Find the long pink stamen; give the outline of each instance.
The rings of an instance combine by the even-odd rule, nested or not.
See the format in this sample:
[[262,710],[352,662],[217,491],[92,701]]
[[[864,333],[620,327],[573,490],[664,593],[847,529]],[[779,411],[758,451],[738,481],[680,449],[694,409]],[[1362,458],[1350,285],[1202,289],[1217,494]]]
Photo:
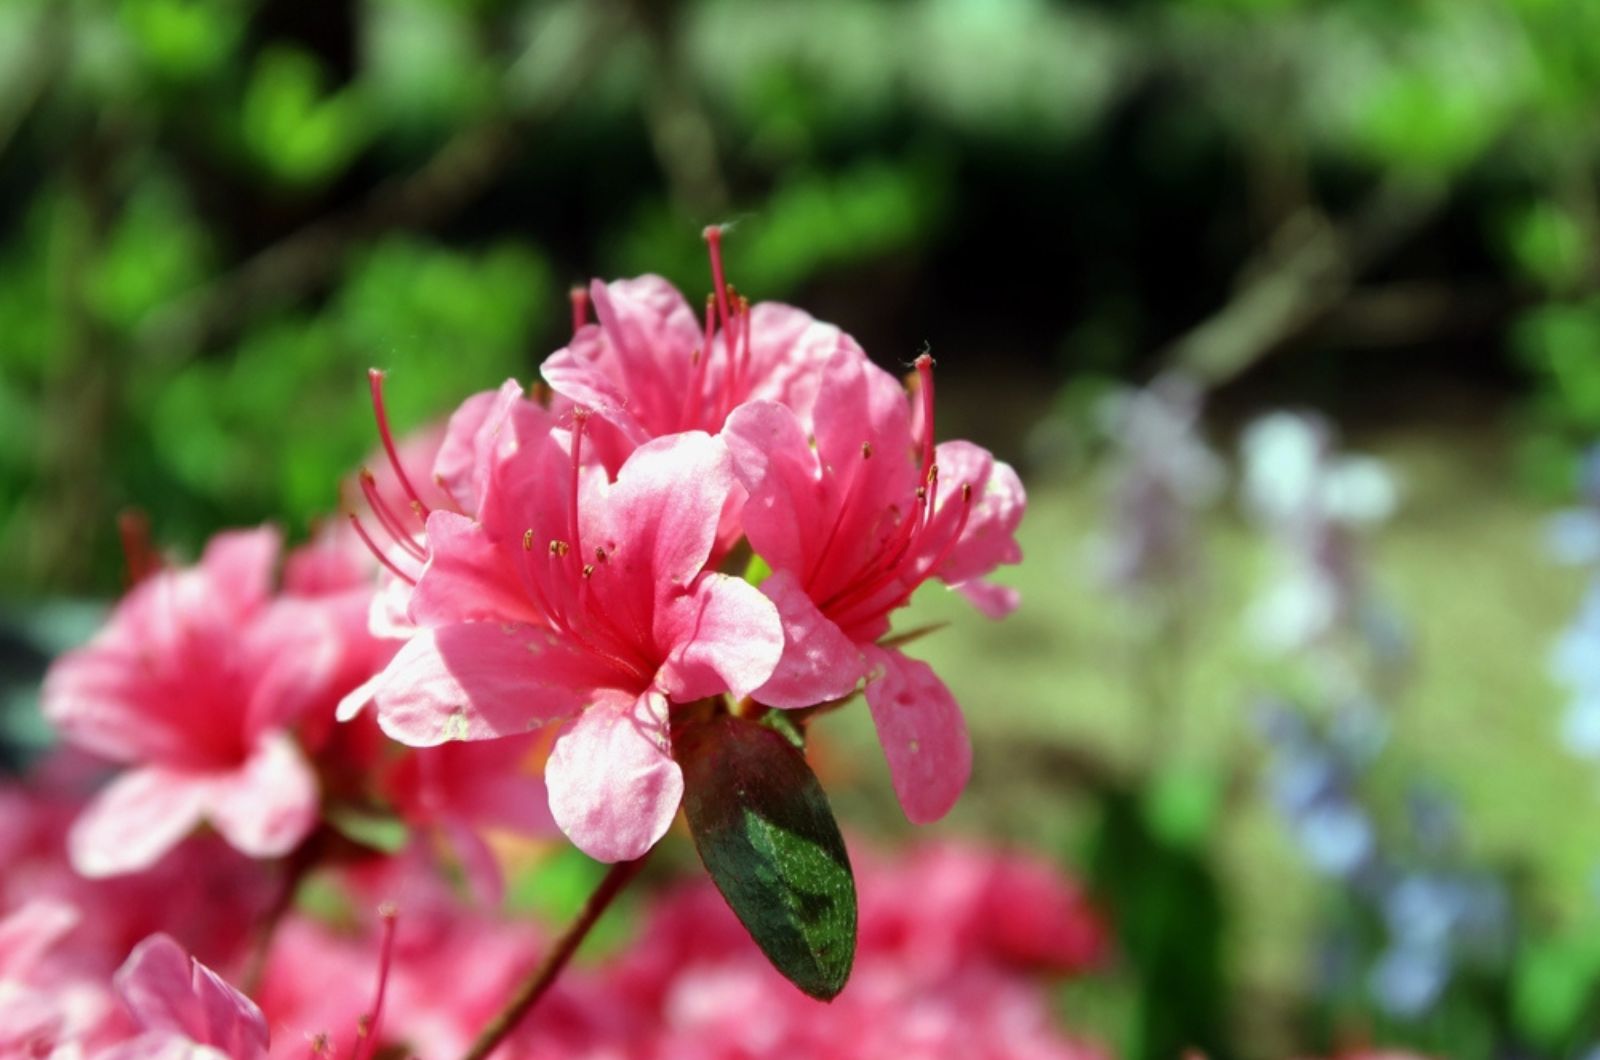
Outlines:
[[727,353],[732,353],[732,336],[730,332],[731,312],[722,259],[721,248],[722,228],[718,224],[705,227],[703,234],[709,249],[714,286]]
[[893,579],[886,579],[855,601],[836,621],[847,626],[857,620],[850,612],[862,612],[862,617],[890,612],[908,602],[915,590],[942,566],[961,539],[970,516],[972,491],[970,483],[963,483],[961,490],[962,508],[953,531],[930,562],[901,579],[903,588],[890,600],[879,602],[873,599],[882,589],[890,584]]
[[414,586],[417,580],[398,567],[375,543],[363,526],[358,516],[353,512],[347,512],[347,517],[358,536],[367,549],[388,569],[399,578]]
[[923,426],[921,469],[924,481],[926,481],[934,461],[934,402],[933,359],[929,353],[923,353],[915,361],[922,412]]
[[587,288],[580,286],[574,286],[569,292],[572,314],[572,329],[575,336],[588,322],[588,316],[590,297]]
[[382,938],[376,995],[371,1012],[359,1022],[358,1033],[359,1042],[353,1060],[370,1060],[376,1051],[393,954],[397,916],[397,911],[392,904],[385,903],[379,907],[379,915],[382,925]]
[[418,560],[424,560],[427,554],[402,527],[398,518],[385,502],[377,488],[375,478],[369,470],[363,468],[359,475],[363,495],[381,526],[401,548]]
[[573,409],[573,427],[572,432],[569,524],[572,547],[579,552],[581,561],[581,540],[579,516],[579,497],[582,441],[585,427],[590,414],[587,408],[580,406]]
[[424,521],[430,510],[412,485],[404,469],[389,425],[382,394],[383,373],[375,368],[369,370],[369,382],[374,410],[382,442],[398,480],[415,507],[416,515]]

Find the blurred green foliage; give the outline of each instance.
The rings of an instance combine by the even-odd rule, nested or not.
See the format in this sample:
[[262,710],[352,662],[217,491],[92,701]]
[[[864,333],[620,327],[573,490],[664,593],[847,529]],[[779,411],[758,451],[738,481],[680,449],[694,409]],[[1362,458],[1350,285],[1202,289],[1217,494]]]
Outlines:
[[[848,327],[891,367],[930,340],[950,377],[948,423],[1025,461],[1030,482],[1047,482],[1064,445],[1022,444],[1033,414],[1079,419],[1110,379],[1185,360],[1250,401],[1261,390],[1360,412],[1393,381],[1515,383],[1520,478],[1548,496],[1570,491],[1574,453],[1600,433],[1600,11],[1592,0],[592,0],[0,0],[0,598],[112,593],[122,582],[113,515],[126,505],[148,510],[160,542],[191,551],[217,527],[277,519],[296,534],[337,508],[339,484],[374,447],[364,369],[383,366],[396,424],[413,428],[509,375],[527,380],[566,332],[565,286],[591,277],[660,271],[696,298],[707,284],[698,227],[728,220],[732,279],[755,298],[791,298]],[[1105,1025],[1135,1054],[1164,1055],[1195,1041],[1231,1056],[1244,1026],[1298,1011],[1307,886],[1283,888],[1286,859],[1250,817],[1248,855],[1228,845],[1215,746],[1241,737],[1216,716],[1186,737],[1208,766],[1100,792],[1094,862],[1127,950]],[[1050,574],[1028,585],[1046,603],[1002,632],[942,644],[954,685],[1005,671],[988,693],[1058,740],[1138,741],[1103,718],[1133,713],[1131,682],[1105,676],[1098,600]],[[1457,714],[1495,680],[1508,643],[1532,659],[1537,638],[1500,608],[1460,608],[1461,573],[1430,529],[1398,544],[1456,663],[1435,672],[1415,740],[1461,739],[1458,763],[1500,848],[1524,835],[1494,726]],[[1537,930],[1521,941],[1505,1021],[1533,1048],[1569,1054],[1600,1032],[1600,950]],[[1540,865],[1568,907],[1590,860],[1564,798],[1544,794],[1540,817],[1561,831]],[[595,866],[567,858],[530,875],[511,903],[558,917],[593,884]],[[1464,500],[1473,556],[1532,528],[1481,491]],[[1212,644],[1204,708],[1232,717],[1240,662]],[[1088,527],[1036,505],[1029,555],[1082,538]],[[1533,695],[1517,677],[1497,708]],[[1064,686],[1059,644],[1079,652]],[[1477,1026],[1439,1040],[1483,1042]]]
[[[590,275],[660,271],[693,292],[705,287],[697,227],[732,219],[735,280],[758,297],[811,297],[898,361],[929,336],[949,336],[1009,369],[1069,383],[1083,367],[1114,373],[1185,354],[1183,335],[1218,314],[1207,362],[1232,377],[1283,348],[1349,350],[1468,341],[1479,377],[1529,379],[1523,466],[1528,481],[1552,489],[1567,481],[1573,448],[1600,427],[1595,96],[1600,89],[1600,10],[1582,0],[1428,0],[1404,5],[1332,0],[1025,0],[562,2],[523,0],[126,0],[6,0],[0,7],[0,575],[10,594],[111,588],[118,578],[109,517],[124,504],[152,510],[161,539],[191,548],[216,525],[284,517],[295,530],[336,504],[336,482],[370,447],[358,371],[370,363],[393,368],[398,420],[413,425],[507,373],[526,377],[562,336],[561,285]],[[1404,311],[1410,284],[1442,288],[1445,307],[1362,321],[1362,296],[1392,293]],[[1262,269],[1284,278],[1272,297],[1293,311],[1224,314]],[[1336,235],[1332,259],[1303,261],[1293,248],[1318,227]],[[1464,337],[1451,300],[1494,307]],[[1361,211],[1401,187],[1400,210]]]

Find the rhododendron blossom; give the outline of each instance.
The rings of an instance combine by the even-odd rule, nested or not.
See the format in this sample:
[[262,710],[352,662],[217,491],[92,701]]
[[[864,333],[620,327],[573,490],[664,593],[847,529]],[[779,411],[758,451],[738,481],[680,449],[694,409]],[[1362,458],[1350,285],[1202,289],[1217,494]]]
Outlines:
[[338,662],[323,613],[294,600],[272,600],[271,585],[280,542],[275,531],[264,529],[220,534],[193,568],[158,571],[134,587],[92,643],[59,659],[44,682],[44,713],[66,738],[86,750],[131,765],[98,796],[73,827],[70,844],[74,866],[88,876],[141,870],[153,864],[204,819],[238,849],[257,858],[286,854],[316,823],[319,793],[315,776],[289,732],[308,710],[327,699]]
[[890,617],[927,578],[938,578],[960,591],[986,613],[998,617],[1016,605],[1013,593],[980,580],[997,565],[1021,559],[1014,535],[1025,505],[1023,489],[1013,470],[970,442],[934,443],[932,363],[927,354],[917,360],[921,412],[916,423],[904,391],[892,377],[868,363],[837,356],[823,368],[812,433],[790,408],[772,401],[753,401],[733,412],[724,431],[739,475],[750,493],[742,524],[752,547],[773,569],[761,587],[784,617],[785,653],[771,680],[755,693],[756,700],[775,707],[802,707],[849,695],[865,677],[865,696],[880,735],[900,802],[913,822],[936,820],[954,804],[970,773],[971,751],[959,706],[929,666],[880,641],[890,630]]
[[541,367],[541,375],[559,397],[593,411],[605,422],[592,428],[593,441],[608,468],[615,470],[631,450],[653,438],[690,430],[718,433],[733,410],[750,399],[778,400],[808,419],[820,379],[818,368],[840,353],[863,363],[867,357],[850,336],[794,307],[775,303],[751,303],[726,284],[721,254],[721,229],[713,225],[704,232],[710,249],[715,292],[706,301],[703,324],[683,296],[666,280],[653,274],[607,283],[593,280],[588,291],[599,322],[578,327],[569,345],[551,355]]
[[553,430],[495,461],[485,483],[480,519],[436,511],[428,517],[428,562],[412,594],[411,616],[421,628],[369,688],[385,732],[407,744],[427,747],[450,740],[502,738],[563,721],[545,771],[552,813],[563,831],[592,856],[610,862],[636,857],[651,847],[671,823],[683,791],[682,772],[671,756],[670,707],[726,692],[744,696],[771,676],[783,640],[773,604],[744,581],[704,569],[711,552],[719,514],[737,486],[726,447],[701,432],[689,432],[651,441],[630,455],[613,482],[583,462],[584,415],[569,430]]

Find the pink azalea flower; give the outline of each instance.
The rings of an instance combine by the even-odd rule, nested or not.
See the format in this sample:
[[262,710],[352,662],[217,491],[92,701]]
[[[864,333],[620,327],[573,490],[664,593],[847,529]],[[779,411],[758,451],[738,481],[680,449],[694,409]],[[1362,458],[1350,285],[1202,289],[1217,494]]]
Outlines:
[[760,586],[783,617],[786,641],[783,659],[770,680],[756,692],[757,701],[780,708],[803,707],[848,696],[861,681],[888,760],[897,796],[911,821],[937,820],[954,804],[970,773],[971,751],[959,706],[929,666],[880,641],[890,629],[890,617],[925,579],[939,578],[996,618],[1015,607],[1015,593],[981,580],[993,567],[1021,559],[1014,536],[1026,499],[1014,470],[971,442],[934,443],[931,357],[917,360],[921,404],[916,424],[903,389],[887,373],[852,357],[836,357],[824,368],[811,431],[792,409],[772,401],[752,401],[731,414],[724,431],[739,476],[751,494],[742,516],[748,541],[774,571]]
[[569,345],[547,358],[540,372],[557,396],[591,410],[606,422],[592,428],[593,442],[607,468],[614,471],[632,450],[650,439],[695,429],[716,435],[733,409],[753,398],[780,401],[807,418],[815,398],[819,367],[841,353],[865,361],[865,355],[851,337],[793,307],[775,303],[751,304],[725,284],[720,248],[722,230],[714,225],[704,232],[710,249],[715,293],[706,303],[703,324],[683,296],[666,280],[654,274],[606,283],[595,280],[588,290],[599,322],[578,327]]
[[100,793],[74,824],[69,841],[73,864],[84,875],[102,876],[142,870],[155,863],[204,819],[235,847],[257,858],[286,854],[311,830],[318,814],[317,780],[289,732],[307,710],[326,702],[336,663],[322,616],[296,602],[270,599],[279,542],[275,531],[264,529],[219,534],[193,568],[160,571],[134,586],[90,644],[59,659],[47,675],[42,696],[45,716],[77,747],[132,766]]
[[556,722],[563,723],[545,770],[553,819],[582,850],[605,862],[635,858],[653,845],[669,826],[683,793],[682,773],[671,757],[670,707],[730,691],[744,696],[768,678],[781,650],[782,632],[772,603],[742,580],[705,570],[720,513],[737,486],[726,447],[700,431],[653,440],[630,454],[612,483],[582,460],[586,416],[578,415],[573,429],[524,440],[484,478],[480,519],[437,510],[427,518],[428,561],[411,598],[411,616],[422,628],[368,688],[386,733],[416,747],[517,735]]
[[62,940],[77,928],[82,919],[77,909],[54,899],[36,898],[0,920],[0,1057],[57,1056],[56,1050],[71,1046],[85,1047],[114,1038],[122,1031],[111,996],[83,963],[62,952]]
[[232,1060],[266,1060],[269,1036],[266,1023],[257,1005],[210,969],[191,957],[167,935],[155,935],[137,945],[115,977],[116,988],[141,1033],[100,1055],[106,1060],[185,1060],[220,1056]]

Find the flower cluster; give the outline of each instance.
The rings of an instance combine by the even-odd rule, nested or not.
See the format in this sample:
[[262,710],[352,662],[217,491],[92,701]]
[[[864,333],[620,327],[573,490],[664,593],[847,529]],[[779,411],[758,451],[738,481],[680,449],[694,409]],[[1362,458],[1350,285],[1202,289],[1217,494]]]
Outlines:
[[[0,1055],[114,1058],[201,1054],[239,1060],[316,1056],[348,1060],[399,1053],[432,1058],[460,1055],[550,942],[539,924],[497,913],[451,887],[420,852],[345,860],[318,870],[316,903],[285,911],[268,938],[249,930],[270,911],[271,883],[214,837],[187,838],[166,860],[183,873],[87,880],[71,875],[54,826],[72,797],[54,782],[0,790],[10,821],[26,828],[26,844],[7,848],[6,917],[0,917]],[[496,1055],[505,1058],[554,1056],[660,1060],[689,1056],[733,1060],[785,1054],[849,1058],[897,1055],[1091,1060],[1104,1052],[1063,1035],[1050,1016],[1045,980],[1091,972],[1106,959],[1106,925],[1077,885],[1047,864],[1027,856],[944,842],[887,859],[857,847],[862,928],[856,987],[830,1006],[804,997],[772,970],[706,880],[679,883],[651,901],[634,920],[636,943],[566,976]],[[14,906],[13,882],[34,896]]]
[[[662,838],[685,801],[684,730],[723,732],[783,713],[796,740],[817,710],[862,694],[880,735],[894,789],[909,819],[928,822],[948,812],[967,782],[972,757],[961,712],[941,680],[891,635],[892,616],[925,581],[941,581],[996,618],[1015,607],[1015,593],[983,580],[997,565],[1016,562],[1025,495],[1013,470],[970,442],[936,442],[933,360],[921,355],[907,384],[877,366],[848,335],[789,306],[751,303],[724,281],[718,228],[707,230],[715,288],[702,315],[658,276],[596,284],[574,294],[574,334],[529,389],[514,381],[467,398],[444,424],[396,439],[377,370],[368,379],[382,455],[347,486],[345,515],[291,550],[272,526],[219,533],[193,565],[176,564],[129,536],[130,589],[94,638],[53,665],[42,689],[43,712],[70,747],[4,809],[0,1000],[38,1014],[18,1031],[34,1050],[69,1044],[134,1057],[205,1047],[232,1057],[263,1056],[279,1022],[327,1035],[311,1051],[356,1060],[371,1056],[386,992],[399,1041],[431,1057],[458,1050],[502,1005],[544,941],[531,929],[465,915],[442,881],[456,878],[489,903],[501,896],[500,837],[564,835],[600,862],[634,862]],[[304,880],[337,868],[368,909],[400,897],[406,917],[372,917],[356,942],[294,911]],[[826,991],[842,988],[857,938],[848,865],[827,924],[798,930],[845,930]],[[811,773],[772,729],[758,729],[755,754],[779,753],[807,785],[793,800],[819,799]],[[376,996],[357,1003],[348,989],[380,949],[385,969]],[[830,815],[819,833],[784,840],[844,852]],[[1006,945],[1047,949],[1070,940],[1021,928]],[[1022,1000],[1015,1013],[1048,1040],[1036,1001]],[[752,813],[782,812],[787,793],[767,793]],[[989,986],[952,986],[978,1010]],[[241,976],[251,1001],[210,970]]]

